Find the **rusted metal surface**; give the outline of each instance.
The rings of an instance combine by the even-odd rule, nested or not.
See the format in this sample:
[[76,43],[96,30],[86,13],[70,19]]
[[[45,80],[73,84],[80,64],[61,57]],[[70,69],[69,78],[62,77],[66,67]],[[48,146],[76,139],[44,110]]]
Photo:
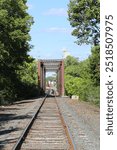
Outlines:
[[15,146],[14,150],[19,150],[17,149],[26,150],[41,150],[39,149],[48,150],[74,150],[74,146],[71,139],[63,118],[61,114],[55,98],[47,98],[43,103],[43,105],[36,117],[36,118],[33,122],[33,124],[28,128],[30,128],[30,132],[28,129],[26,132],[26,139],[25,136],[21,136],[23,137],[19,139],[21,140],[22,138],[23,144],[19,144],[21,145],[18,147]]
[[43,101],[42,102],[42,103],[37,111],[36,111],[31,120],[26,127],[21,135],[19,139],[15,145],[12,150],[19,150],[20,149],[22,144],[30,129],[33,123],[37,116],[40,111],[40,110],[44,103],[47,96],[48,95],[46,95]]
[[42,59],[38,61],[38,82],[41,89],[43,89],[44,92],[46,90],[45,77],[46,72],[53,72],[57,73],[58,78],[57,79],[57,88],[59,95],[60,96],[64,96],[64,61],[63,59],[57,60],[59,59]]
[[56,102],[59,112],[61,121],[64,127],[65,131],[65,133],[67,136],[68,141],[70,146],[69,149],[72,150],[76,150],[75,145],[72,139],[72,137],[69,130],[67,126],[61,113],[59,107],[57,103],[57,99]]

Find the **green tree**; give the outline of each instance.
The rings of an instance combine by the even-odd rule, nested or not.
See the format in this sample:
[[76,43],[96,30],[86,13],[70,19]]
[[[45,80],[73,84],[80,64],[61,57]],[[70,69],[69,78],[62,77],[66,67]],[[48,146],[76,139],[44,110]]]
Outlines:
[[79,71],[78,66],[79,68],[79,62],[78,58],[76,58],[72,56],[67,56],[65,60],[64,59],[65,65],[65,88],[66,94],[70,96],[72,95],[76,95],[77,87],[76,88],[77,84],[76,86],[76,81],[78,78],[76,77],[79,77]]
[[19,69],[17,73],[21,81],[27,84],[27,85],[30,84],[28,85],[33,84],[37,86],[38,84],[38,80],[37,65],[37,61],[35,60],[33,60],[33,62],[31,57],[28,59],[31,59],[31,62],[30,63],[24,62],[22,66],[20,66],[20,71]]
[[89,55],[89,66],[91,78],[95,86],[99,86],[100,84],[100,46],[96,46],[92,48],[91,51],[92,53],[90,57]]
[[79,77],[80,75],[79,70],[79,66],[77,65],[71,65],[67,67],[66,66],[65,73],[65,74],[69,74],[71,76],[75,77]]
[[56,76],[50,76],[46,77],[46,79],[47,83],[49,81],[55,81],[56,80]]
[[33,62],[31,57],[29,57],[29,59],[30,60],[32,61],[30,63],[24,62],[22,66],[20,66],[20,70],[17,71],[17,75],[18,79],[16,85],[15,83],[15,87],[17,90],[18,98],[21,99],[31,98],[39,95],[38,82],[37,64],[37,61],[33,59]]
[[69,76],[79,77],[79,73],[78,68],[79,62],[78,58],[76,58],[72,56],[67,56],[64,62],[65,64],[65,74],[69,75],[67,74],[71,75]]
[[[74,60],[77,60],[73,57],[67,57],[65,60],[66,65],[65,70],[65,90],[66,94],[70,96],[74,95],[78,95],[80,98],[80,100],[89,101],[95,103],[99,105],[99,82],[98,82],[97,78],[99,74],[99,67],[97,72],[97,65],[99,61],[99,55],[96,54],[96,53],[100,54],[98,53],[100,52],[96,51],[98,49],[99,51],[99,47],[97,45],[96,47],[92,49],[92,53],[90,57],[85,60],[74,63]],[[70,63],[66,63],[70,61]],[[71,60],[73,60],[73,64],[72,62]],[[95,61],[96,58],[96,63]],[[96,84],[97,82],[98,84]],[[69,64],[71,65],[68,65]]]
[[28,52],[30,51],[31,47],[29,43],[30,39],[30,35],[29,34],[30,28],[33,22],[33,20],[32,18],[27,12],[26,0],[16,0],[18,1],[12,0],[0,0],[0,98],[4,100],[5,99],[14,99],[17,97],[16,88],[15,90],[18,79],[16,71],[19,70],[19,69],[22,64],[23,66],[23,62],[27,61],[28,62],[29,61]]
[[86,59],[82,61],[81,60],[78,66],[79,76],[82,78],[86,79],[90,79],[90,72],[89,63],[89,59],[88,58]]
[[27,12],[26,0],[18,0],[16,1],[12,0],[6,1],[8,0],[0,0],[0,40],[0,44],[2,48],[2,50],[1,52],[3,57],[3,61],[1,60],[6,66],[16,68],[17,70],[18,65],[22,63],[28,59],[28,55],[27,53],[30,49],[31,47],[28,42],[30,39],[29,30],[30,32],[30,26],[31,26],[33,22],[32,18]]
[[78,58],[76,58],[72,56],[67,56],[65,60],[65,68],[71,65],[78,65],[79,61]]
[[100,28],[100,4],[99,0],[70,0],[70,2],[68,6],[68,13],[69,19],[71,26],[75,28],[72,33],[72,35],[77,37],[77,39],[76,43],[79,44],[84,44],[82,43],[88,44],[90,43],[95,45],[99,44]]

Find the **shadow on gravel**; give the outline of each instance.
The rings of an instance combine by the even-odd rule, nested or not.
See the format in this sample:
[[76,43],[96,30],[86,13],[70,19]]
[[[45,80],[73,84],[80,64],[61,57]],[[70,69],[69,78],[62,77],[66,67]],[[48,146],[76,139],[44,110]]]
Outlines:
[[45,97],[43,96],[37,96],[39,97],[35,97],[30,99],[20,100],[13,103],[12,105],[14,105],[26,103],[31,103],[36,101],[34,100],[40,100],[40,99]]
[[[20,130],[19,128],[13,128],[11,127],[10,129],[6,130],[1,130],[0,132],[0,136],[3,135],[8,134],[12,132]],[[0,139],[0,143],[1,145],[1,141]]]
[[14,108],[2,107],[4,108],[0,108],[0,111],[4,111],[11,110],[19,110],[19,108]]
[[[5,145],[11,143],[12,143],[17,140],[17,139],[11,136],[10,138],[9,135],[9,134],[17,131],[22,130],[19,128],[9,127],[9,130],[8,128],[6,129],[0,129],[0,150],[4,149]],[[6,122],[13,120],[21,120],[19,119],[23,120],[22,119],[32,118],[31,114],[30,116],[28,115],[23,115],[17,116],[14,114],[0,114],[0,123],[3,123],[4,125],[4,122],[8,121]],[[3,141],[2,136],[7,136],[7,134],[9,138],[8,139],[4,139]]]
[[0,150],[4,150],[5,145],[8,144],[16,142],[18,139],[19,138],[13,138],[11,137],[10,139],[2,140],[0,140]]
[[0,150],[4,149],[4,144],[0,144]]
[[27,103],[31,103],[35,101],[36,100],[29,100],[25,101],[22,101],[16,102],[13,104],[12,105],[22,104]]
[[19,120],[22,119],[20,120],[30,118],[32,117],[28,115],[23,115],[17,116],[14,114],[0,114],[0,123],[2,120],[2,122],[7,121],[11,120],[9,121],[14,120]]

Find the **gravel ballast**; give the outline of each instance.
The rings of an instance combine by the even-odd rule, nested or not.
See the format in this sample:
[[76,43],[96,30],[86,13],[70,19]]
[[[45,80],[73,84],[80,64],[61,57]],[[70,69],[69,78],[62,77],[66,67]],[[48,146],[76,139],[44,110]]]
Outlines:
[[[77,150],[99,150],[100,148],[100,139],[99,141],[100,133],[100,111],[98,107],[86,102],[82,102],[78,100],[74,100],[67,98],[61,98],[57,97],[58,106],[60,107],[61,114],[62,114],[65,121],[73,139],[76,149]],[[22,132],[30,120],[34,113],[38,108],[41,104],[43,99],[39,98],[40,99],[25,100],[18,102],[14,103],[13,105],[5,106],[0,106],[0,150],[11,150],[16,142],[20,136]]]
[[41,104],[42,100],[41,97],[40,99],[26,100],[21,101],[17,102],[12,105],[6,106],[0,106],[0,150],[11,150],[18,139],[26,126],[32,117],[34,113]]
[[82,102],[77,100],[74,100],[66,98],[57,98],[58,103],[62,114],[73,138],[73,140],[75,144],[77,150],[99,150],[100,148],[100,142],[99,138],[100,136],[100,131],[99,126],[100,128],[100,124],[99,108],[86,102]]

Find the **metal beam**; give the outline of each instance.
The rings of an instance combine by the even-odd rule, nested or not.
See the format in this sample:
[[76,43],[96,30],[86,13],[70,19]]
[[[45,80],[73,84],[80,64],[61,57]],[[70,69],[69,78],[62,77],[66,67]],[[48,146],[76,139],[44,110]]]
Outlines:
[[58,72],[58,80],[57,78],[58,85],[57,83],[58,87],[58,90],[60,95],[63,96],[64,94],[64,60],[60,59],[43,59],[39,60],[38,66],[39,64],[40,66],[38,67],[38,71],[40,75],[41,80],[40,78],[41,83],[40,81],[41,84],[40,84],[43,90],[45,90],[45,85],[44,87],[45,83],[44,85],[45,81],[45,73],[48,72]]

